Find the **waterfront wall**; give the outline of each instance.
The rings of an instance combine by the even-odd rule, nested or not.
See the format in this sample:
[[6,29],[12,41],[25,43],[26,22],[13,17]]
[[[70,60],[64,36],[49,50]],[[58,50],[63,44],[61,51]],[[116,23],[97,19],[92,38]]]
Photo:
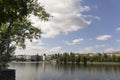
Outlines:
[[10,69],[6,69],[4,70],[0,70],[0,80],[15,80],[15,70]]

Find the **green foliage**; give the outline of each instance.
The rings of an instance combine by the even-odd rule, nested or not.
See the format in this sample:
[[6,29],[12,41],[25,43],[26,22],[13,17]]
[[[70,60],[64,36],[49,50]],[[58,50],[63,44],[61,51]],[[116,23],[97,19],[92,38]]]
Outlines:
[[80,63],[81,59],[81,56],[79,54],[76,58],[76,63]]
[[37,53],[36,57],[36,61],[42,61],[42,56],[39,56]]
[[23,19],[30,15],[31,14],[32,14],[39,17],[41,20],[48,20],[48,17],[51,16],[47,13],[46,12],[44,8],[42,8],[44,7],[40,5],[37,1],[38,0],[18,0],[20,1],[16,0],[1,0],[0,3],[0,16],[1,16],[0,20],[0,24],[3,23],[9,22],[13,22],[17,20],[18,19],[21,21],[23,21]]
[[[51,58],[54,59],[54,58],[57,59],[58,59],[58,62],[65,63],[77,63],[84,62],[82,63],[87,64],[87,62],[92,62],[90,63],[97,62],[120,62],[120,56],[113,55],[101,54],[100,53],[96,54],[91,54],[93,55],[87,54],[81,54],[69,53],[71,54],[67,53],[62,53],[64,54],[58,54],[60,55],[55,58],[56,57],[52,58],[54,57]],[[55,55],[57,55],[56,53]]]
[[75,61],[75,54],[74,53],[70,53],[70,60],[73,64]]
[[[23,48],[24,50],[25,46],[25,39],[27,39],[31,41],[33,40],[31,39],[36,39],[40,38],[41,30],[32,25],[32,24],[28,18],[31,16],[29,15],[33,15],[37,17],[43,21],[48,21],[49,16],[50,17],[49,13],[47,13],[43,7],[43,6],[39,5],[41,4],[36,1],[38,0],[0,0],[0,60],[4,59],[3,58],[1,57],[5,54],[10,54],[14,53],[14,52],[16,45],[17,45]],[[5,58],[5,59],[6,60],[8,59]],[[7,62],[9,61],[7,61],[5,61]],[[12,44],[13,43],[15,44]]]

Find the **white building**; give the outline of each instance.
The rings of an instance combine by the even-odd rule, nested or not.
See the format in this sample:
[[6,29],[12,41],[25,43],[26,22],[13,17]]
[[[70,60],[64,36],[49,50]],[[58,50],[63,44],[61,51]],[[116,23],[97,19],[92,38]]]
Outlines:
[[44,54],[42,58],[43,58],[43,61],[47,60],[46,59],[46,55]]

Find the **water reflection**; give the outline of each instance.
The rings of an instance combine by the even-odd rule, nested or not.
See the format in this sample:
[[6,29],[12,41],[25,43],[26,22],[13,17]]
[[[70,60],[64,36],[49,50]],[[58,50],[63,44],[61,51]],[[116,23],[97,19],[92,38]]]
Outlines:
[[16,69],[16,75],[17,79],[15,80],[120,80],[120,65],[88,65],[84,66],[86,65],[68,64],[61,64],[45,63],[11,63],[9,68]]

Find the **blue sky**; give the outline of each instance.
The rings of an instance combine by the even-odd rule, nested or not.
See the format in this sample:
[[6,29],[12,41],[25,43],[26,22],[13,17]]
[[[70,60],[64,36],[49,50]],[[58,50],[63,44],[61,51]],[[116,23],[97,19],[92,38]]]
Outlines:
[[59,0],[38,0],[44,7],[53,17],[47,22],[41,22],[37,17],[33,16],[31,16],[30,20],[34,23],[33,25],[41,29],[43,33],[40,40],[33,40],[33,42],[31,44],[27,39],[26,42],[26,46],[27,44],[26,50],[17,49],[16,52],[16,54],[28,54],[32,55],[37,54],[41,54],[45,53],[47,54],[51,54],[59,52],[71,52],[84,53],[99,52],[103,52],[120,51],[120,5],[119,6],[120,0]]

